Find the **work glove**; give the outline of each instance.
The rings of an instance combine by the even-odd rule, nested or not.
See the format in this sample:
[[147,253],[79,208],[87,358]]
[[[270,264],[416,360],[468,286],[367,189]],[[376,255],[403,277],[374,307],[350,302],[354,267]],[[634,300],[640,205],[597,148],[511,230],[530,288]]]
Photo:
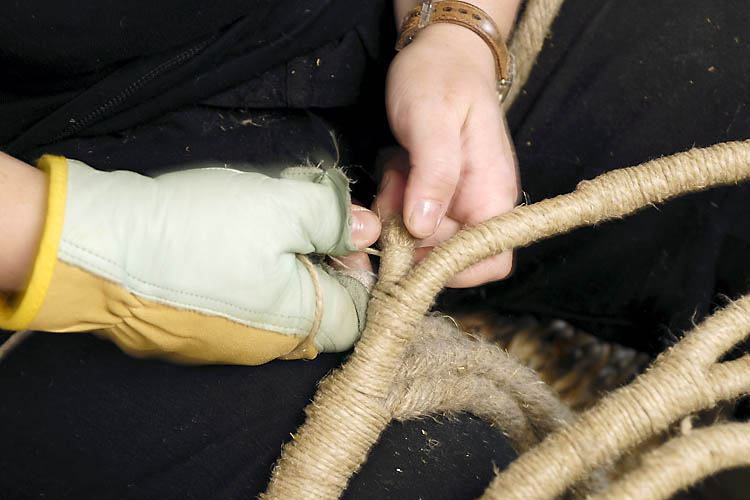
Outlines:
[[[297,255],[345,255],[357,250],[350,241],[351,217],[347,177],[339,170],[310,167],[287,167],[276,179],[260,173],[221,168],[204,168],[180,171],[152,178],[125,171],[101,172],[78,161],[55,156],[43,156],[38,165],[50,175],[47,216],[38,255],[26,291],[10,298],[0,309],[0,328],[69,332],[96,330],[127,352],[140,357],[156,356],[187,363],[260,364],[276,358],[313,358],[320,351],[343,351],[352,347],[363,327],[368,292],[361,283],[319,263],[309,270]],[[309,337],[317,317],[320,325],[313,337]],[[320,283],[317,295],[314,282]]]

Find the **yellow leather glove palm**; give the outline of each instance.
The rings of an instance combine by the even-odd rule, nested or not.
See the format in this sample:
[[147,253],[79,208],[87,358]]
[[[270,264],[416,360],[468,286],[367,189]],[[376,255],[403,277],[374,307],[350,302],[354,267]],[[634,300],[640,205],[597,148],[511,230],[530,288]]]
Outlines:
[[50,174],[47,218],[38,257],[26,292],[7,299],[0,309],[0,328],[65,332],[95,330],[114,341],[125,351],[138,356],[158,356],[181,362],[259,364],[278,357],[314,357],[318,351],[341,351],[352,347],[363,326],[367,292],[361,284],[332,270],[316,266],[323,292],[324,314],[313,346],[302,344],[311,329],[316,310],[312,277],[295,254],[343,255],[356,250],[350,242],[350,207],[347,178],[339,171],[297,166],[283,171],[280,178],[222,168],[188,170],[151,178],[128,172],[100,172],[80,162],[46,155],[38,165]]

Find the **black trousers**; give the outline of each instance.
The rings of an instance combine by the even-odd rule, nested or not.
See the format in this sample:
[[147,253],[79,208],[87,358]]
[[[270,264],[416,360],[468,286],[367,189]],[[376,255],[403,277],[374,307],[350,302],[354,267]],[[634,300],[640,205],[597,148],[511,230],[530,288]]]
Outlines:
[[[349,23],[329,23],[326,37],[311,39],[318,24],[299,18],[301,49],[271,55],[250,43],[237,52],[235,40],[252,40],[240,14],[228,27],[210,30],[174,49],[114,63],[76,79],[52,98],[28,97],[18,89],[6,89],[0,107],[6,114],[31,108],[38,117],[2,129],[4,148],[28,160],[45,152],[63,153],[104,169],[125,168],[149,173],[192,161],[330,161],[359,162],[357,196],[366,202],[375,186],[370,169],[375,151],[389,140],[382,110],[382,78],[393,36],[390,15],[373,3],[368,15]],[[258,367],[187,367],[128,358],[111,345],[86,334],[39,334],[23,345],[0,365],[0,492],[9,498],[89,498],[246,498],[262,491],[282,444],[300,423],[317,381],[346,355],[322,355],[313,361],[274,362]],[[531,202],[571,190],[580,179],[689,148],[750,137],[749,42],[750,8],[740,1],[692,1],[634,2],[567,0],[525,91],[509,114],[525,190]],[[478,302],[499,310],[565,318],[600,335],[655,353],[726,297],[746,293],[749,284],[746,185],[692,195],[624,220],[585,229],[518,251],[515,274],[508,281],[471,290],[444,293],[440,305],[456,307]],[[492,462],[501,467],[515,456],[498,431],[466,414],[455,420],[440,418],[390,426],[345,498],[476,498],[492,478]],[[86,118],[141,73],[203,43],[197,63],[172,68],[76,131],[64,123],[67,112]],[[317,59],[336,65],[328,78],[318,70]],[[339,145],[334,146],[327,131],[338,130]]]

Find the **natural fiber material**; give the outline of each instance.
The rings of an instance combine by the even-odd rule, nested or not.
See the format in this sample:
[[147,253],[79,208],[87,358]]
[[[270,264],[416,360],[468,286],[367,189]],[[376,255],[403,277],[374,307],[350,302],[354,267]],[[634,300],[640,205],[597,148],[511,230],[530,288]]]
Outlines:
[[551,431],[573,420],[573,414],[539,378],[536,372],[523,366],[498,347],[485,341],[474,339],[459,331],[453,323],[444,318],[426,316],[419,325],[413,341],[409,343],[385,403],[394,418],[401,420],[442,412],[470,412],[487,420],[506,432],[519,450],[527,449]]
[[[393,416],[384,402],[390,399],[396,373],[412,338],[435,296],[452,276],[483,258],[585,225],[623,216],[680,194],[704,189],[713,185],[736,183],[750,178],[750,142],[722,144],[651,161],[643,165],[608,173],[590,181],[582,182],[573,193],[522,207],[461,232],[435,250],[419,264],[407,272],[411,259],[410,243],[399,222],[390,222],[384,229],[383,275],[373,291],[368,313],[368,324],[352,356],[344,366],[322,382],[320,390],[307,410],[308,418],[292,441],[285,446],[264,498],[338,498],[351,474],[359,469],[372,445]],[[556,495],[617,454],[604,452],[607,448],[636,443],[639,435],[622,438],[619,433],[633,430],[623,424],[609,422],[611,409],[600,410],[596,407],[593,427],[599,430],[603,426],[617,436],[603,445],[593,430],[584,435],[593,442],[582,446],[564,430],[541,452],[544,443],[522,457],[491,486],[486,498],[548,498]],[[675,414],[719,400],[719,395],[690,404],[684,403],[665,411],[659,403],[672,401],[676,396],[655,397],[649,384],[635,385],[632,399],[636,414],[642,414],[640,424],[647,428],[668,423]],[[665,387],[675,384],[680,398],[690,394],[704,395],[705,384],[691,384],[697,355],[687,354],[676,366],[684,366],[684,370],[656,368],[648,374]],[[734,369],[724,383],[725,388],[743,386],[736,380],[739,370]],[[639,401],[653,399],[655,416],[645,413]],[[722,342],[711,350],[701,345],[702,352],[722,351],[732,345]],[[689,374],[688,382],[672,382],[670,377]],[[695,341],[672,352],[692,352]],[[725,389],[722,397],[730,397],[737,393]],[[616,409],[621,403],[616,399],[610,406]],[[432,394],[439,400],[441,388]],[[706,343],[718,342],[707,337]]]
[[745,296],[712,316],[691,332],[679,343],[661,355],[650,369],[629,385],[614,392],[593,408],[581,415],[574,424],[549,437],[537,447],[520,457],[495,479],[486,492],[484,499],[541,499],[554,498],[575,482],[602,463],[613,461],[627,450],[667,429],[669,425],[686,415],[713,406],[721,400],[732,399],[750,391],[750,354],[735,361],[716,363],[716,359],[750,334],[750,296]]
[[530,74],[538,55],[542,48],[550,26],[560,10],[564,0],[528,0],[523,14],[513,35],[510,51],[514,58],[515,70],[514,81],[506,98],[503,102],[505,109],[509,109],[521,91]]
[[[357,345],[355,359],[362,359],[363,346],[370,349],[369,366],[381,364],[368,373],[361,370],[347,374],[340,370],[322,382],[318,397],[307,410],[310,427],[304,426],[287,446],[264,498],[338,498],[350,477],[364,461],[371,446],[390,420],[440,413],[471,412],[490,421],[509,436],[519,450],[527,450],[551,431],[572,420],[572,413],[538,377],[536,373],[521,365],[496,346],[465,335],[452,323],[442,318],[420,316],[415,327],[418,333],[409,342],[395,338],[392,344],[368,344],[365,338]],[[382,240],[384,250],[380,270],[380,279],[374,293],[395,285],[412,264],[414,241],[397,218],[385,225]],[[329,420],[321,420],[315,415],[328,410],[317,404],[320,393],[339,401],[335,416]],[[379,319],[385,323],[401,321],[388,310],[374,311],[371,303],[368,315],[368,329]],[[603,481],[603,477],[595,477],[594,487],[586,487],[586,491],[594,491]],[[315,444],[309,448],[296,448],[296,442]],[[276,475],[280,473],[287,474],[280,481]],[[381,366],[388,361],[390,367]],[[387,352],[382,345],[390,346]]]
[[309,359],[315,357],[318,352],[314,343],[315,338],[320,328],[324,312],[323,291],[318,274],[312,262],[306,255],[300,254],[296,254],[297,259],[301,262],[308,272],[312,281],[315,297],[315,314],[311,328],[305,340],[286,356],[281,359],[295,359],[304,358]]
[[539,320],[530,316],[510,317],[491,311],[478,310],[483,306],[479,305],[466,310],[452,311],[448,314],[466,331],[485,339],[499,346],[524,365],[538,372],[541,379],[553,389],[564,403],[577,413],[591,407],[605,394],[630,382],[650,364],[650,357],[646,354],[624,346],[604,340],[581,330],[561,319]]
[[717,425],[695,431],[681,437],[675,438],[659,448],[641,458],[641,466],[613,484],[606,494],[592,496],[589,500],[657,500],[670,498],[676,491],[689,487],[702,479],[722,470],[744,466],[750,466],[750,423],[733,423],[731,424]]
[[14,349],[30,336],[32,332],[28,330],[21,330],[13,333],[5,342],[0,345],[0,362]]
[[[407,347],[385,404],[394,419],[403,420],[434,414],[469,412],[484,419],[508,436],[516,450],[523,452],[537,444],[544,436],[572,422],[574,416],[568,407],[561,402],[555,392],[541,380],[536,372],[524,366],[496,345],[480,339],[470,337],[459,330],[454,323],[443,317],[426,316],[418,326],[414,337]],[[588,482],[575,487],[578,493],[600,491],[606,484],[605,474],[597,473]]]

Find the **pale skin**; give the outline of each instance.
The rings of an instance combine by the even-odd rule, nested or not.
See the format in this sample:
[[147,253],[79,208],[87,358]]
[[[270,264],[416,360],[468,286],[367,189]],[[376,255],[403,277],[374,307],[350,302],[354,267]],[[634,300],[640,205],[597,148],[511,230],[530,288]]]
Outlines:
[[[47,193],[47,178],[43,172],[30,165],[8,155],[0,152],[0,291],[11,292],[23,290],[31,272],[44,225]],[[359,248],[366,248],[374,243],[380,232],[380,221],[374,213],[362,207],[352,205],[352,242]]]
[[13,291],[22,289],[30,272],[42,232],[46,202],[47,185],[45,176],[40,170],[0,152],[0,236],[0,289],[4,291]]
[[[490,49],[476,34],[462,27],[446,24],[435,24],[424,29],[414,41],[397,55],[390,68],[386,88],[386,106],[393,133],[405,151],[395,156],[388,164],[373,208],[383,220],[400,210],[410,232],[421,240],[416,259],[422,259],[433,246],[449,237],[465,226],[470,226],[511,209],[517,203],[519,188],[513,150],[502,111],[495,93],[495,65]],[[15,291],[23,289],[30,273],[43,227],[46,203],[46,179],[43,172],[0,152],[0,291]],[[452,280],[449,286],[468,287],[503,278],[512,270],[512,254],[503,254],[476,264]],[[380,224],[376,215],[362,207],[353,206],[352,241],[359,249],[371,245],[379,236]],[[472,0],[473,4],[490,14],[507,39],[521,0]],[[395,0],[394,5],[398,24],[407,11],[419,3],[412,0]],[[357,254],[346,260],[349,266],[370,268],[365,254]]]
[[[396,56],[389,70],[386,86],[386,107],[392,131],[405,151],[397,155],[387,164],[378,195],[373,207],[383,220],[397,212],[402,212],[405,224],[410,233],[421,240],[416,257],[419,261],[436,245],[466,226],[471,226],[512,209],[518,201],[520,191],[514,152],[503,113],[496,94],[496,70],[491,50],[480,37],[468,29],[450,24],[433,24],[422,30],[413,42]],[[448,286],[469,287],[504,278],[512,270],[512,252],[483,260],[455,277]],[[521,0],[470,0],[493,18],[506,40],[512,28]],[[394,6],[398,25],[408,11],[420,3],[413,0],[396,0]],[[366,259],[361,255],[350,260],[353,265],[367,266]]]

